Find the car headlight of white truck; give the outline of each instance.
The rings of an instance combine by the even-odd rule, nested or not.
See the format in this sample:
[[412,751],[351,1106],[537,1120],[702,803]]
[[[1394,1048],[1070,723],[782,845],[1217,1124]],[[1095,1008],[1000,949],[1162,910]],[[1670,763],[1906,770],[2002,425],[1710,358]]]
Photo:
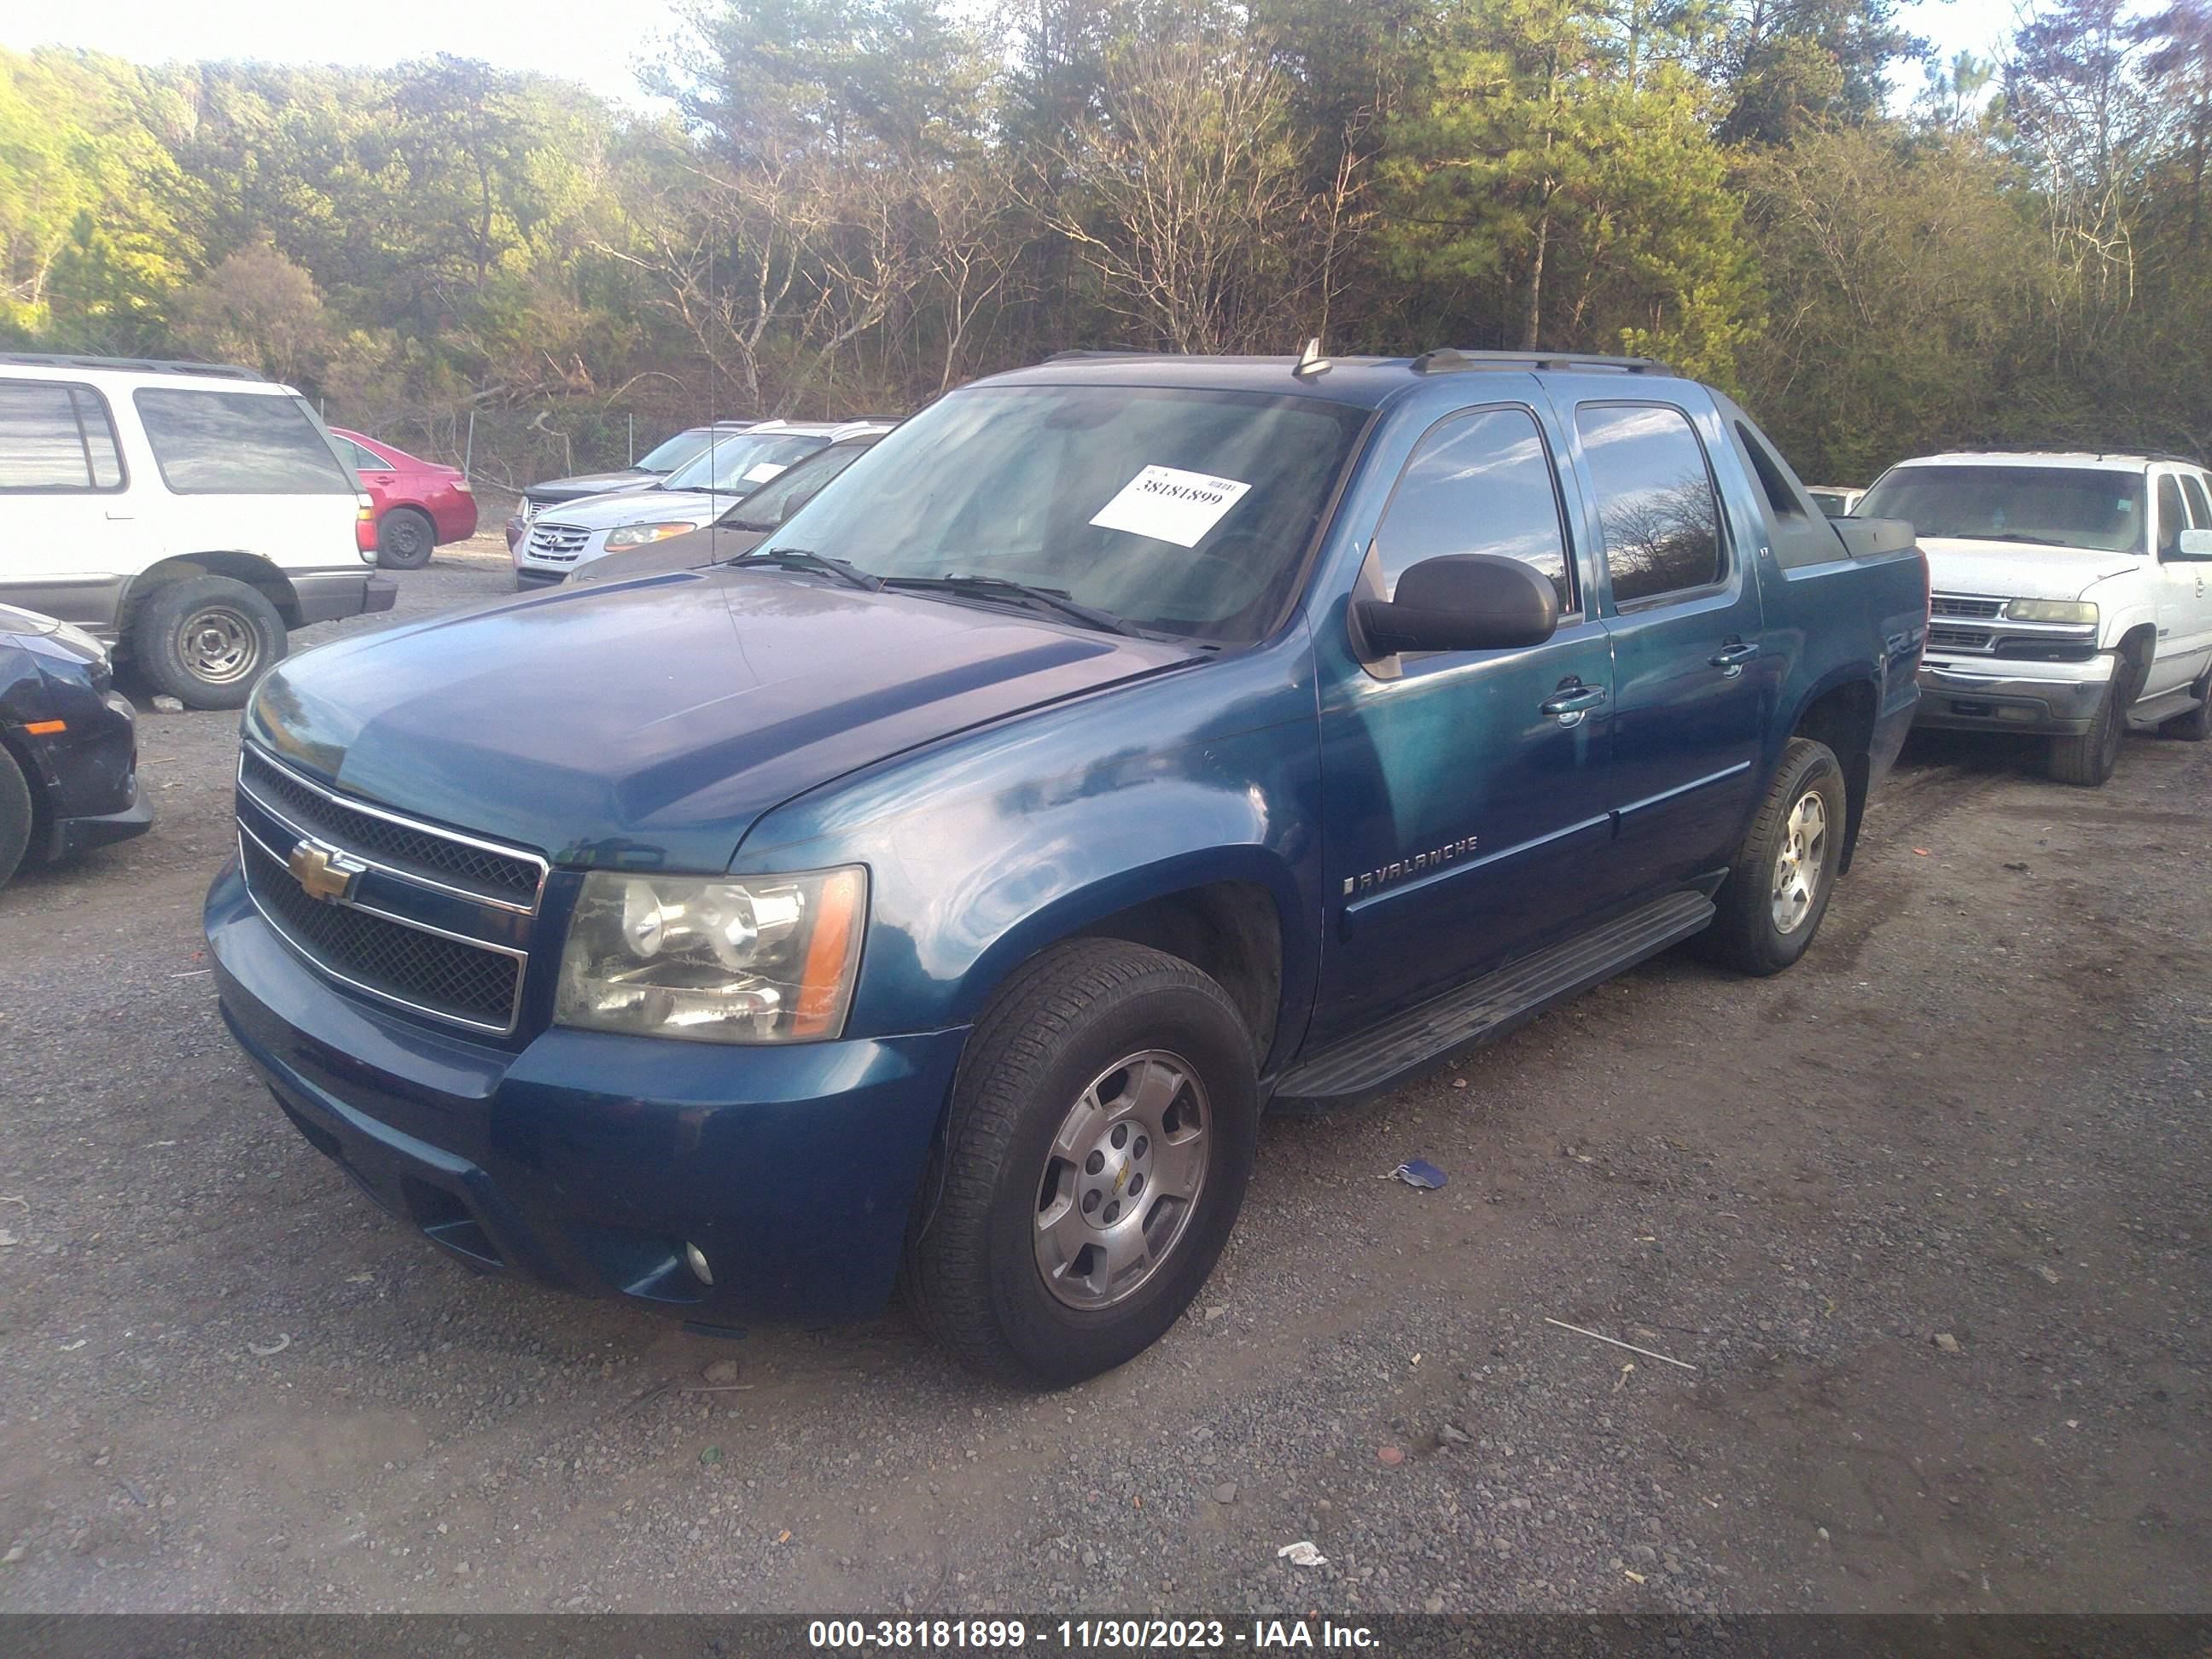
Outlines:
[[2099,607],[2093,601],[2016,599],[2008,602],[2004,614],[2008,620],[2051,623],[2095,625],[2099,620]]
[[832,1039],[841,1035],[850,1003],[866,919],[866,879],[863,867],[846,866],[797,875],[705,878],[600,872],[586,874],[569,927],[562,959],[554,1017],[561,1024],[611,1031],[721,1042],[757,1044]]

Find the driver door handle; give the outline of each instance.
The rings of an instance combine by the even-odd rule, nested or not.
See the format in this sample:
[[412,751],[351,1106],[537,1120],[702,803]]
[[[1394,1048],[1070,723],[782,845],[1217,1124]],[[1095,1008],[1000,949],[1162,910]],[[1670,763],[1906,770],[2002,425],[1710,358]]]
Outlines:
[[1540,711],[1544,715],[1556,718],[1563,726],[1571,727],[1581,724],[1589,713],[1606,702],[1607,694],[1602,687],[1562,686],[1557,693],[1540,705]]
[[1760,647],[1754,642],[1735,641],[1728,644],[1709,659],[1710,665],[1721,669],[1728,678],[1734,678],[1741,674],[1743,665],[1759,656]]

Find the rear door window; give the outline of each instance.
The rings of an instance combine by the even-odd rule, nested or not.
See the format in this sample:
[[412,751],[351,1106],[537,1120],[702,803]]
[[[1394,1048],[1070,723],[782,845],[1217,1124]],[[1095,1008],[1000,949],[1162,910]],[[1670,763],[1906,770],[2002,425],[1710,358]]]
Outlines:
[[354,494],[356,486],[307,409],[294,398],[278,395],[164,388],[144,388],[133,394],[165,483],[178,494],[293,495]]
[[88,387],[53,382],[0,380],[0,492],[59,493],[110,491],[122,488],[125,477],[112,422],[104,400]]
[[1625,607],[1714,586],[1723,575],[1718,505],[1703,446],[1684,412],[1667,404],[1582,404],[1576,412],[1577,427],[1595,494],[1614,602]]

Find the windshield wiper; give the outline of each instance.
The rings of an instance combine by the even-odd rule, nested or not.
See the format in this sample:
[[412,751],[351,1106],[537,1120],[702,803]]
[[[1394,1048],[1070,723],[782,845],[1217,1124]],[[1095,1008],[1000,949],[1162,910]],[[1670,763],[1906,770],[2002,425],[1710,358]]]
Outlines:
[[849,586],[870,592],[880,591],[885,584],[881,580],[844,560],[805,549],[778,548],[741,554],[722,562],[733,567],[750,563],[777,568],[817,571],[835,576]]
[[1034,608],[1048,610],[1091,628],[1121,635],[1143,637],[1142,631],[1106,611],[1081,604],[1060,592],[983,574],[949,574],[938,577],[888,577],[878,585],[886,588],[943,592],[962,596],[1016,600]]
[[1977,538],[2057,547],[2065,547],[2071,544],[2057,539],[2020,532],[1991,532]]

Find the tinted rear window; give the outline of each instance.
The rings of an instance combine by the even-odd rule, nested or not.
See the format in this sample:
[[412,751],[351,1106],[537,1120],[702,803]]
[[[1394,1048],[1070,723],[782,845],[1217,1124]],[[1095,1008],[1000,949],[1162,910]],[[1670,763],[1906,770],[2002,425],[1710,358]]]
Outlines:
[[276,395],[149,388],[134,396],[166,484],[174,492],[186,494],[309,495],[356,493],[356,487],[305,407],[296,398]]

